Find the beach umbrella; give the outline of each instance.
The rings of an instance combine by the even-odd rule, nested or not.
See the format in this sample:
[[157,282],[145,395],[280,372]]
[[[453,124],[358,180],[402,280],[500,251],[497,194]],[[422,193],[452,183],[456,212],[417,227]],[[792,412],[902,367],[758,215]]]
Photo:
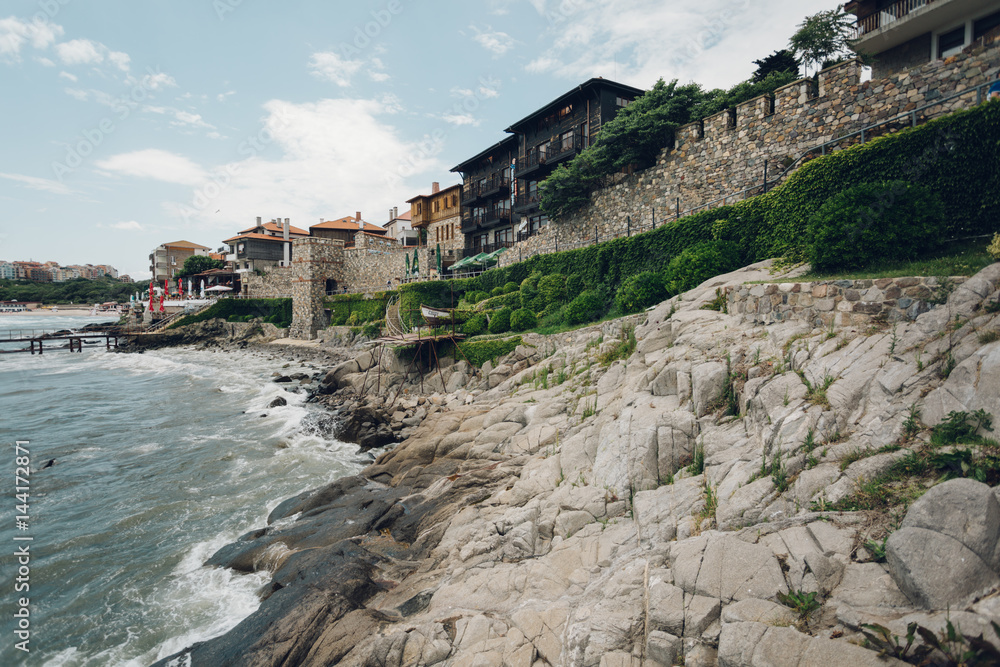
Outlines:
[[165,294],[161,294],[160,299],[159,312],[162,312],[161,313],[165,311],[164,304]]
[[440,277],[443,271],[443,267],[442,263],[443,263],[440,244],[438,243],[436,247],[436,257],[437,271]]
[[178,295],[183,298],[183,279],[179,278],[178,279]]
[[406,272],[405,274],[408,278],[411,274],[410,259],[408,254],[404,254],[405,260],[405,264]]
[[164,281],[164,295],[169,295],[169,280],[165,278]]
[[415,248],[414,253],[412,268],[413,266],[413,274],[419,277],[419,263],[418,250]]
[[203,278],[201,281],[201,297],[204,298],[205,294],[205,281]]
[[192,295],[194,294],[192,282],[192,281],[189,277],[188,284],[188,293]]

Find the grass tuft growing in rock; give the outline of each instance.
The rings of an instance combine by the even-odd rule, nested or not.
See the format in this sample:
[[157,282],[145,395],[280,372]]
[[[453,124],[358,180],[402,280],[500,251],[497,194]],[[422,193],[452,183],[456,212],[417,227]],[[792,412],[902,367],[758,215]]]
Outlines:
[[634,352],[637,345],[637,340],[635,336],[635,326],[627,326],[622,328],[622,333],[620,338],[611,348],[607,350],[598,357],[599,362],[606,366],[617,360],[628,358]]

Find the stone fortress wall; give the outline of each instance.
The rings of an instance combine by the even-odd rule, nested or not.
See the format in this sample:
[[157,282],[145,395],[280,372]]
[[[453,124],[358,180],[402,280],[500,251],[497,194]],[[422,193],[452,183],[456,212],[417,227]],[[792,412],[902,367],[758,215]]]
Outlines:
[[[676,131],[673,147],[663,149],[655,166],[637,173],[616,177],[615,183],[592,194],[590,204],[578,213],[550,223],[539,234],[517,244],[499,259],[502,267],[535,255],[569,249],[602,241],[632,232],[674,219],[679,197],[682,212],[762,184],[767,162],[769,182],[779,176],[787,164],[820,145],[982,84],[994,78],[1000,66],[1000,49],[995,36],[987,43],[972,44],[963,53],[879,80],[860,82],[860,63],[852,60],[820,72],[818,86],[809,78],[778,88],[773,97],[761,96],[700,121],[683,126]],[[969,94],[920,112],[918,122],[976,104],[978,95],[971,89]]]

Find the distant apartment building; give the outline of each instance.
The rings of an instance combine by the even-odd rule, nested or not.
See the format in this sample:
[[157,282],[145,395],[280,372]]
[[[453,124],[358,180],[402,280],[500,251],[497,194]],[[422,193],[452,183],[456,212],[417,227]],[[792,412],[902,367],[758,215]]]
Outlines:
[[361,233],[383,237],[387,236],[387,229],[363,220],[359,210],[354,216],[347,216],[334,220],[328,220],[320,219],[320,223],[309,227],[309,236],[343,241],[346,247],[354,247],[356,243],[356,236]]
[[386,230],[387,236],[396,240],[399,246],[414,247],[419,245],[419,231],[412,228],[412,214],[409,209],[400,215],[397,206],[389,211],[389,221],[381,226]]
[[12,263],[4,261],[0,261],[0,279],[5,279],[12,280],[16,278],[16,271],[15,267]]
[[461,200],[462,184],[457,184],[441,190],[439,182],[433,182],[431,188],[431,193],[427,195],[420,195],[407,201],[411,206],[411,223],[413,228],[418,230],[427,246],[435,248],[439,243],[442,250],[459,249],[463,248],[465,243],[461,228]]
[[135,282],[131,277],[129,274],[120,274],[117,279],[121,282],[124,283],[131,283]]
[[846,4],[845,9],[857,17],[854,48],[873,57],[873,78],[877,79],[958,53],[971,44],[1000,28],[1000,0],[856,0]]
[[462,232],[465,237],[466,254],[506,247],[537,233],[549,222],[541,208],[541,184],[558,165],[570,160],[593,143],[602,126],[613,119],[619,111],[646,91],[602,78],[593,78],[574,88],[508,127],[505,131],[513,135],[451,169],[463,176]]
[[[264,224],[259,216],[255,226],[242,231],[237,235],[224,241],[229,247],[229,252],[225,258],[234,272],[239,273],[266,271],[275,267],[290,265],[292,257],[292,239],[309,237],[309,232],[291,225],[290,220],[277,218]],[[204,254],[210,255],[207,248]]]
[[153,280],[158,281],[174,278],[182,270],[185,260],[189,257],[197,255],[205,255],[209,254],[209,248],[184,240],[159,245],[149,256],[150,272]]

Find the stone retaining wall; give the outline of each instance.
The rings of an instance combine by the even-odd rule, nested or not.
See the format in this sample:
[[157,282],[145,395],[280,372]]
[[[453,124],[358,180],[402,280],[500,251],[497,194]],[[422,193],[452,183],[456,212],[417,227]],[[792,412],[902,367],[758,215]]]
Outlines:
[[912,320],[944,300],[949,292],[965,281],[965,277],[951,277],[943,281],[933,277],[903,277],[892,278],[795,283],[750,284],[726,289],[728,312],[758,324],[767,324],[791,320],[804,321],[820,328],[835,326],[864,326],[870,324]]
[[[631,224],[632,233],[674,219],[678,198],[682,212],[760,185],[764,179],[764,164],[768,163],[768,181],[774,180],[787,164],[819,145],[932,103],[993,79],[1000,68],[1000,46],[995,35],[967,48],[963,53],[885,78],[860,83],[861,68],[855,60],[821,71],[817,88],[811,79],[800,80],[777,90],[773,97],[762,96],[738,105],[734,114],[728,110],[677,129],[673,148],[664,148],[655,166],[635,174],[611,176],[611,184],[591,195],[591,203],[581,211],[549,224],[547,232],[517,244],[500,258],[500,267],[537,255],[593,243],[626,235]],[[968,95],[928,109],[917,119],[921,122],[977,103],[975,91]],[[724,203],[733,203],[741,197],[733,197]]]

